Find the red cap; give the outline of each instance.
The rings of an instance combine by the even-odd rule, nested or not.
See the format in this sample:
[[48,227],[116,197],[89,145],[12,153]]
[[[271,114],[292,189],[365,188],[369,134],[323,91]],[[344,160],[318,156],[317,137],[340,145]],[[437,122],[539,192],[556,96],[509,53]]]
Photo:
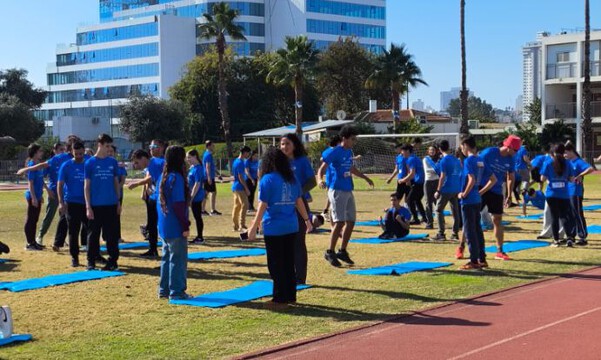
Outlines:
[[503,144],[504,146],[509,148],[517,152],[520,148],[522,144],[522,142],[521,138],[515,135],[510,135],[504,140]]

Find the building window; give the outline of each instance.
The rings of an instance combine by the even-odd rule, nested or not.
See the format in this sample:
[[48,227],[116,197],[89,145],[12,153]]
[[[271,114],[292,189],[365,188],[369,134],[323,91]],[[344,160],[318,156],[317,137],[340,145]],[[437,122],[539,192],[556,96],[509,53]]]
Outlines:
[[570,53],[568,52],[559,52],[561,53],[557,53],[557,63],[562,63],[571,61],[570,60]]

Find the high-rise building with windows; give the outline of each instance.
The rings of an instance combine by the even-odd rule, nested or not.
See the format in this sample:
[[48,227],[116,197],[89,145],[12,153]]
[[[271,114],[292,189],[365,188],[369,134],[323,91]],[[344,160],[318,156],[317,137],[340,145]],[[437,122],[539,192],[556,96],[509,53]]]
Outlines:
[[[78,27],[74,44],[57,46],[56,60],[47,68],[48,97],[38,114],[53,130],[54,135],[63,138],[72,132],[90,140],[100,132],[112,133],[116,138],[123,137],[118,132],[119,115],[118,108],[133,94],[149,94],[167,99],[169,87],[179,80],[186,64],[197,55],[203,53],[211,42],[198,36],[198,25],[204,21],[203,13],[211,13],[216,0],[99,0],[100,24]],[[246,41],[229,41],[236,53],[242,56],[250,56],[257,51],[273,51],[283,46],[285,37],[305,34],[320,50],[343,37],[353,37],[370,52],[379,53],[386,45],[386,0],[247,0],[243,1],[227,1],[231,8],[239,11],[237,22],[244,28]]]

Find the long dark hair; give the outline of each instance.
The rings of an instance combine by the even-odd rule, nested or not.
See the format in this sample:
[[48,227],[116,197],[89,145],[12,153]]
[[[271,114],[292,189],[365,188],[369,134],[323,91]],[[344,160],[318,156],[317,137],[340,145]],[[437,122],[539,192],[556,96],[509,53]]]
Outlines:
[[190,196],[186,174],[185,155],[185,150],[182,146],[173,145],[168,147],[165,153],[165,163],[163,169],[162,178],[159,190],[160,202],[163,212],[166,212],[167,208],[167,202],[165,194],[163,190],[169,173],[178,173],[182,176],[184,183],[184,192],[186,203],[188,204],[190,200]]
[[577,151],[574,145],[571,141],[567,141],[565,145],[565,151],[569,151],[573,152],[576,156],[577,158],[581,158],[580,154]]
[[287,140],[291,141],[294,146],[294,148],[293,155],[295,159],[303,156],[307,156],[307,153],[305,148],[303,144],[296,134],[292,133],[287,134],[282,137],[289,139]]
[[556,175],[560,176],[564,173],[566,166],[566,161],[564,157],[565,150],[565,146],[563,144],[559,143],[560,144],[555,144],[552,149],[553,167],[556,174]]
[[189,150],[187,154],[196,158],[198,162],[198,164],[202,165],[202,161],[200,157],[199,152],[195,149]]
[[261,174],[265,175],[269,173],[276,172],[280,174],[284,179],[287,183],[292,183],[296,182],[294,173],[291,168],[290,163],[287,157],[281,150],[274,147],[270,147],[265,153],[262,158],[261,163]]

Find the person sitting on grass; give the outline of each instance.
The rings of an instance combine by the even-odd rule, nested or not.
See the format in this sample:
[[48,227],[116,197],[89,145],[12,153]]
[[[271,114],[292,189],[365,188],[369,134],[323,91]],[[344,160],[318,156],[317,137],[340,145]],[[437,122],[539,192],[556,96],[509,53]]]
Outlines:
[[309,213],[309,217],[312,224],[313,229],[311,233],[316,233],[318,228],[322,226],[325,222],[325,217],[321,214],[317,214]]
[[535,190],[533,187],[528,190],[523,190],[522,195],[524,200],[522,205],[523,215],[526,216],[527,214],[527,204],[530,203],[535,207],[541,210],[545,209],[546,198],[544,194],[540,191]]
[[386,216],[384,220],[380,217],[379,221],[384,233],[378,236],[381,239],[399,239],[408,235],[410,231],[410,224],[411,214],[408,209],[400,205],[401,196],[397,192],[390,194],[391,207],[386,210]]

